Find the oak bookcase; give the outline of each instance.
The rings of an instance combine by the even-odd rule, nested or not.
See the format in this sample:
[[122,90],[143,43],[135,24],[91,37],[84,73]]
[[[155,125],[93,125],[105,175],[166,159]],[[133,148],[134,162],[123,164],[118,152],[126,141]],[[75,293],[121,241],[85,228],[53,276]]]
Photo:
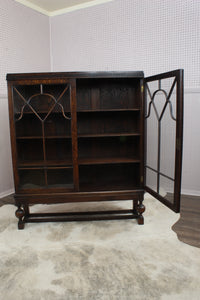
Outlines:
[[[179,211],[180,201],[183,113],[183,69],[170,72],[146,78],[142,71],[132,72],[92,72],[7,74],[11,140],[15,191],[16,215],[19,220],[18,228],[23,229],[26,222],[70,221],[77,220],[98,220],[136,218],[139,224],[143,224],[144,220],[142,213],[146,210],[143,204],[143,196],[145,189],[162,202],[175,211]],[[175,119],[175,138],[174,177],[167,179],[172,181],[174,188],[172,193],[164,196],[160,193],[161,177],[168,178],[159,167],[160,161],[161,133],[159,129],[162,117],[169,106],[171,117]],[[46,213],[30,213],[30,206],[34,204],[51,204],[69,202],[79,202],[129,200],[133,200],[133,205],[130,209],[86,212]],[[157,113],[158,131],[157,140],[157,165],[155,169],[147,165],[146,156],[148,144],[146,134],[146,121],[153,109]],[[154,96],[162,92],[166,98],[159,116]],[[152,172],[156,178],[156,187],[147,186],[147,170]],[[173,79],[170,89],[167,93],[160,84],[167,78]],[[153,82],[159,84],[152,94],[148,85]],[[173,104],[170,98],[175,92],[176,104],[174,117]],[[147,104],[147,96],[150,100]]]

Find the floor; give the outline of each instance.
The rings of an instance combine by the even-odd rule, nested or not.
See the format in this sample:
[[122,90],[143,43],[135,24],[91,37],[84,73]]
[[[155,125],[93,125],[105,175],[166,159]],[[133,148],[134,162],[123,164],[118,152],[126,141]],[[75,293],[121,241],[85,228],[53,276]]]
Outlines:
[[14,200],[12,195],[7,196],[2,198],[0,198],[0,207],[6,204],[14,204]]
[[172,226],[172,230],[175,231],[179,239],[180,240],[185,243],[196,247],[200,248],[200,199],[199,195],[198,197],[182,195],[181,200],[181,204],[180,219]]
[[[200,248],[200,197],[198,197],[182,195],[181,202],[181,204],[180,219],[172,226],[172,230],[177,234],[178,239],[187,244]],[[0,206],[7,204],[14,204],[14,200],[12,195],[8,196],[0,199]]]

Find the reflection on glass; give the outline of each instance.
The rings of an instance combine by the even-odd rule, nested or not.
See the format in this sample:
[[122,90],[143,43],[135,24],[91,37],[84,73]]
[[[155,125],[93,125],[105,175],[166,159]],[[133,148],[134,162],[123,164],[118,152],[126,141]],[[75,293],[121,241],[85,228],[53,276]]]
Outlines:
[[159,194],[172,203],[173,203],[174,195],[174,181],[171,180],[161,175],[160,176],[160,183]]
[[157,192],[157,173],[153,171],[148,168],[146,168],[146,186],[147,186],[153,190],[153,191]]
[[162,119],[161,126],[161,133],[160,154],[160,171],[166,175],[174,179],[175,163],[175,150],[176,130],[176,123],[171,117],[169,108],[169,104],[168,104]]
[[152,168],[156,170],[157,169],[157,165],[158,147],[158,123],[154,109],[151,109],[150,115],[149,118],[146,119],[146,143],[147,143],[146,148],[146,164]]
[[145,115],[147,136],[146,147],[147,151],[146,156],[146,185],[159,194],[167,199],[167,196],[171,202],[173,199],[174,179],[175,157],[176,133],[176,111],[175,107],[176,101],[176,78],[171,78],[168,80],[158,80],[147,83],[147,105]]

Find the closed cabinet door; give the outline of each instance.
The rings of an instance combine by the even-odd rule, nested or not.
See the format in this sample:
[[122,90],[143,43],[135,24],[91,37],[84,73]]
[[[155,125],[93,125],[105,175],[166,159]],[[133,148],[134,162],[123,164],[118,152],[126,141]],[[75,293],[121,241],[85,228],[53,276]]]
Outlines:
[[14,165],[17,188],[24,191],[37,190],[74,190],[74,159],[73,154],[74,140],[72,134],[74,124],[72,109],[73,105],[73,81],[67,80],[55,80],[50,83],[44,80],[40,81],[35,80],[33,85],[33,82],[14,84],[12,87],[12,97],[14,121],[13,124],[15,135],[15,144],[11,146],[15,147],[16,158]]

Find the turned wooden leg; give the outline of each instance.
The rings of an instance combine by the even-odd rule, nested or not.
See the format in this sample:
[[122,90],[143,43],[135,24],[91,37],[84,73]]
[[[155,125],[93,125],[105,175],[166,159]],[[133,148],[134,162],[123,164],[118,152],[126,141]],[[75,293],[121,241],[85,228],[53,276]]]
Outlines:
[[133,214],[137,214],[137,212],[138,200],[133,200]]
[[137,209],[138,216],[137,221],[139,225],[143,225],[144,223],[144,218],[142,214],[144,213],[145,209],[145,207],[142,202],[143,202],[143,199],[140,199],[138,204]]
[[18,224],[18,229],[24,229],[25,222],[24,221],[25,212],[23,208],[20,207],[22,206],[18,206],[18,208],[15,213],[16,217],[19,219]]
[[141,214],[137,219],[138,224],[140,225],[144,225],[144,218]]
[[27,205],[23,205],[24,213],[25,211],[25,216],[28,217],[30,213],[29,208],[29,206]]

